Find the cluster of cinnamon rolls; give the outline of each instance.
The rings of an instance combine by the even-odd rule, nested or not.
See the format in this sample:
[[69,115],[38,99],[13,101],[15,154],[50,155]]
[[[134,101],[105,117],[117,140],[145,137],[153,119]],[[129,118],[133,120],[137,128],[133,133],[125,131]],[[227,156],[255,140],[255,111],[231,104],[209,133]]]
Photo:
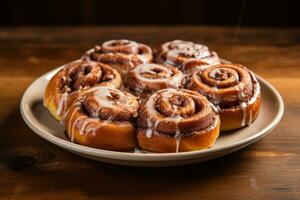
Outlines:
[[176,40],[164,43],[155,51],[147,45],[128,40],[110,40],[87,51],[81,59],[65,64],[61,70],[55,74],[48,84],[44,96],[44,104],[53,116],[65,126],[66,134],[72,142],[100,149],[119,151],[133,151],[137,148],[151,152],[180,152],[204,149],[213,146],[221,131],[227,131],[241,128],[250,125],[258,116],[260,104],[260,86],[253,72],[240,64],[222,63],[216,52],[212,51],[206,46],[188,41]]

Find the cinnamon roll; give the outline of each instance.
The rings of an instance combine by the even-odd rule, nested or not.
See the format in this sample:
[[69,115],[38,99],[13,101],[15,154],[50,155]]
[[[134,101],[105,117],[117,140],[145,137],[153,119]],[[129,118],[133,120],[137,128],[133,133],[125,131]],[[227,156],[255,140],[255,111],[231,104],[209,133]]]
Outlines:
[[129,93],[120,91],[120,90],[108,87],[99,86],[90,89],[86,91],[72,104],[65,117],[64,123],[68,137],[74,142],[83,145],[101,149],[120,151],[128,151],[133,150],[136,145],[136,129],[133,122],[138,115],[138,111],[139,105],[135,97]]
[[218,108],[221,120],[221,130],[224,131],[236,129],[243,127],[252,123],[258,116],[260,105],[260,86],[254,74],[244,66],[236,64],[219,64],[203,70],[193,73],[190,80],[187,85],[187,88],[196,91],[205,96]]
[[139,113],[139,117],[137,122],[139,126],[137,137],[139,147],[144,150],[155,152],[177,152],[190,151],[208,148],[214,144],[219,134],[219,117],[215,112],[212,106],[205,97],[196,92],[184,89],[164,89],[158,91],[151,95],[145,104],[141,106]]
[[129,40],[121,39],[123,40],[112,40],[104,42],[102,45],[95,46],[94,48],[87,51],[83,57],[83,59],[95,61],[108,64],[114,68],[120,73],[123,78],[127,72],[139,64],[151,62],[153,57],[151,48],[144,44]]
[[78,96],[80,91],[82,91],[92,87],[101,85],[111,87],[119,88],[121,85],[121,77],[119,73],[114,69],[105,64],[97,63],[98,62],[76,60],[65,65],[60,71],[56,73],[48,83],[45,91],[44,100],[44,104],[55,118],[61,122],[63,115],[69,106]]
[[167,42],[161,45],[159,53],[156,60],[160,63],[166,63],[171,64],[176,66],[182,70],[190,71],[194,71],[195,68],[204,68],[210,65],[219,64],[220,60],[216,52],[210,51],[208,47],[204,45],[195,43],[188,41],[176,40],[172,40],[174,41]]
[[145,94],[151,93],[161,89],[170,88],[180,88],[183,84],[184,76],[182,72],[176,68],[168,64],[164,65],[151,63],[152,64],[141,64],[136,67],[130,71],[128,73],[127,77],[126,84],[131,90],[140,95]]

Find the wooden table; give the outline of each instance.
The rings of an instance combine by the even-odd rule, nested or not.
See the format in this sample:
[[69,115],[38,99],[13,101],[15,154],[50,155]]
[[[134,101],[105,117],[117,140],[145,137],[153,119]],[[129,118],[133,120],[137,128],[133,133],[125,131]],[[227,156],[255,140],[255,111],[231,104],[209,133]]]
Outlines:
[[[111,199],[225,199],[282,199],[287,200],[300,199],[300,127],[300,50],[300,30],[258,29],[243,29],[208,27],[108,27],[60,28],[52,27],[50,28],[4,28],[0,29],[0,185],[0,199],[7,199]],[[160,168],[139,168],[119,166],[97,162],[79,157],[67,152],[44,140],[31,131],[22,120],[19,110],[19,103],[22,93],[33,80],[44,73],[65,63],[80,57],[85,50],[102,41],[113,38],[126,38],[144,42],[156,46],[162,42],[177,38],[202,42],[218,52],[220,56],[229,60],[244,64],[269,81],[279,90],[285,100],[285,114],[283,120],[269,135],[258,142],[240,151],[218,159],[203,163],[180,167]]]

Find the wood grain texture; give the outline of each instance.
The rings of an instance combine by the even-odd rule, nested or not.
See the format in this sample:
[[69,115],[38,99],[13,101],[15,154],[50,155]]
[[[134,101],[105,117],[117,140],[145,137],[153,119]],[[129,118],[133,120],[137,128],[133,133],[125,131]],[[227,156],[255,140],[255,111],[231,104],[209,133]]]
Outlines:
[[[245,29],[237,30],[232,28],[210,27],[183,27],[128,27],[36,28],[20,28],[0,29],[0,178],[0,199],[108,199],[112,200],[121,199],[186,199],[280,199],[287,200],[300,199],[300,133],[299,129],[300,109],[300,29]],[[117,166],[89,160],[76,156],[57,147],[39,137],[28,128],[21,118],[18,106],[22,93],[33,80],[44,73],[54,68],[81,56],[84,51],[96,44],[112,38],[126,38],[148,43],[154,47],[162,42],[178,38],[200,42],[208,45],[219,53],[221,57],[246,65],[258,74],[270,81],[281,93],[285,102],[285,115],[281,122],[269,135],[258,142],[242,150],[227,156],[207,162],[181,167],[155,168],[138,168]]]

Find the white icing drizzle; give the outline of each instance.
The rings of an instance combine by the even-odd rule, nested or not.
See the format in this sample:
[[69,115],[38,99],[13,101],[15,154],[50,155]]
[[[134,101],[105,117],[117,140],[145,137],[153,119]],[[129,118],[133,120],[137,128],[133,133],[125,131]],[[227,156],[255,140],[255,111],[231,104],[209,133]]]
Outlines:
[[77,123],[77,122],[79,119],[79,117],[77,118],[73,124],[73,126],[71,122],[70,124],[71,121],[72,123],[72,120],[75,114],[79,109],[79,107],[76,107],[72,113],[69,119],[69,124],[68,128],[69,132],[69,136],[71,141],[74,142],[74,133],[75,127]]
[[192,42],[179,40],[175,40],[165,43],[162,47],[162,53],[166,53],[166,58],[167,58],[165,62],[170,64],[174,64],[174,63],[171,58],[175,58],[183,54],[190,55],[190,57],[187,56],[187,59],[183,65],[183,69],[188,62],[195,60],[201,60],[209,64],[219,64],[220,62],[219,58],[215,52],[211,52],[207,46],[201,44],[197,44]]
[[181,85],[181,81],[183,77],[181,73],[174,74],[171,70],[167,68],[167,70],[170,70],[170,76],[166,77],[156,78],[148,78],[142,75],[142,74],[147,73],[155,75],[156,74],[152,69],[156,68],[164,70],[166,70],[166,68],[165,67],[158,64],[146,63],[145,64],[141,64],[132,70],[136,77],[138,79],[142,81],[140,83],[142,86],[142,88],[135,88],[136,92],[143,92],[144,85],[141,84],[146,83],[151,83],[166,82],[168,86],[168,87],[177,88]]
[[[109,50],[107,51],[112,50],[115,48],[119,48],[123,46],[124,47],[130,47],[132,49],[138,49],[139,45],[137,42],[131,40],[122,39],[118,40],[111,40],[107,41],[102,44],[103,48]],[[118,43],[117,45],[113,45],[114,43]]]
[[[106,126],[112,122],[115,118],[117,115],[117,113],[113,114],[115,115],[112,115],[107,119],[103,121],[101,122],[103,123],[98,123],[98,125],[94,128],[91,129],[91,131],[85,131],[88,132],[92,132],[94,136],[96,134],[96,130],[102,129],[101,128]],[[94,119],[88,119],[91,120],[96,120]],[[98,120],[97,120],[98,122],[100,121]]]
[[252,76],[253,84],[254,93],[252,97],[249,101],[248,104],[250,104],[254,103],[256,99],[260,93],[260,86],[253,72],[250,72],[251,76]]
[[173,77],[169,79],[168,82],[167,81],[169,87],[173,87],[177,89],[179,88],[181,84],[182,78],[180,74],[176,74],[172,76]]
[[118,90],[108,87],[97,87],[93,90],[90,90],[86,92],[93,91],[94,91],[94,97],[95,99],[101,107],[116,109],[119,107],[119,102],[117,101],[113,101],[109,98],[114,98],[111,96],[111,92],[113,92],[119,95],[119,99],[125,100],[128,105],[123,105],[126,106],[132,106],[128,103],[130,103],[129,99],[123,92],[121,92]]
[[80,129],[79,130],[80,135],[84,135],[85,131],[86,133],[86,128],[89,124],[90,122],[89,118],[86,118],[81,125]]
[[[46,102],[51,102],[52,102],[55,96],[55,94],[54,96],[55,90],[53,90],[51,94],[52,95],[50,95],[45,99],[43,100],[43,104],[46,108],[47,107]],[[63,65],[62,70],[58,71],[51,79],[55,78],[53,77],[55,76],[65,69],[67,65],[65,65],[67,64]],[[56,113],[57,115],[61,115],[62,114],[61,111],[62,113],[62,108],[60,108],[58,109],[57,109]],[[61,78],[65,81],[66,80],[66,76],[64,76]],[[59,102],[59,104],[63,104],[62,103],[61,101],[60,103],[62,97],[60,97]],[[79,62],[79,60],[75,61],[74,60],[74,64],[76,62]],[[64,95],[63,93],[62,96]],[[63,107],[62,105],[60,106]],[[57,106],[59,107],[59,105]],[[50,101],[49,100],[50,98]]]
[[182,118],[180,115],[176,115],[174,116],[173,117],[175,122],[176,130],[174,138],[175,138],[176,142],[176,153],[179,152],[181,137],[181,133],[179,125],[179,123]]
[[[117,55],[118,56],[122,56],[126,55],[128,59],[128,63],[129,67],[126,69],[126,73],[131,68],[135,66],[136,65],[132,62],[134,57],[138,59],[140,62],[144,63],[148,63],[149,61],[149,59],[148,54],[139,54],[139,49],[141,46],[141,44],[131,40],[121,39],[119,40],[113,40],[107,41],[102,44],[102,48],[104,49],[103,55],[104,54],[111,56]],[[132,52],[130,54],[130,51],[126,53],[124,52],[120,52],[119,53],[118,48],[126,48],[131,49]],[[93,51],[89,50],[86,54],[89,55],[94,52],[95,52],[94,48]],[[100,62],[101,58],[101,56],[100,55],[97,61]],[[116,45],[114,45],[114,43],[119,43]],[[150,47],[144,47],[148,49]],[[148,53],[150,52],[145,52]]]
[[[239,102],[239,106],[241,109],[242,114],[241,125],[242,127],[246,125],[250,125],[252,121],[253,115],[251,108],[249,111],[249,115],[248,117],[247,110],[249,106],[249,105],[253,103],[256,99],[259,94],[260,90],[260,87],[254,74],[251,71],[249,72],[253,82],[253,94],[250,100],[246,102],[245,100],[245,96],[243,83],[238,81],[240,81],[238,74],[233,73],[237,82],[239,82],[236,86],[235,85],[237,92]],[[214,93],[209,93],[207,95],[212,103],[217,107],[212,107],[215,112],[220,110],[219,103],[220,105],[221,99]],[[209,74],[210,78],[215,78],[218,71],[216,70],[212,70]],[[214,86],[210,88],[214,89],[212,90],[218,90],[218,88]],[[188,83],[188,88],[191,87],[192,81],[190,81],[189,85]],[[220,81],[216,83],[216,85],[220,84]]]
[[215,113],[219,113],[220,109],[219,105],[215,105],[211,102],[209,100],[209,103]]
[[233,73],[233,74],[235,77],[237,84],[240,80],[238,73]]
[[[254,92],[252,98],[248,101],[248,105],[250,105],[254,103],[260,93],[260,86],[253,72],[250,71],[250,74],[252,78],[253,84],[253,88]],[[250,114],[248,122],[248,126],[249,125],[252,123],[253,115],[252,109],[250,109]]]
[[[82,59],[85,59],[87,61],[92,61],[91,57],[89,56],[93,53],[95,53],[95,49],[93,48],[91,49],[90,49],[87,51],[86,52],[82,57]],[[98,61],[97,59],[96,61]]]
[[168,65],[176,65],[176,63],[171,60],[167,59],[163,62],[163,64]]
[[[217,63],[211,63],[207,64],[203,64],[195,66],[191,71],[193,72],[194,71],[202,71],[208,68],[212,65],[215,64],[219,64]],[[196,62],[199,60],[197,59],[190,58],[183,62],[182,66],[182,70],[186,70],[188,64],[194,61]]]
[[250,109],[249,117],[247,125],[249,126],[251,124],[252,120],[252,109]]
[[[247,116],[247,110],[250,104],[254,103],[257,97],[260,92],[260,87],[253,72],[249,72],[252,78],[253,82],[253,95],[250,100],[246,102],[245,99],[244,87],[241,81],[237,86],[236,86],[238,94],[239,104],[240,107],[242,112],[241,126],[250,125],[252,122],[253,114],[251,108],[249,111],[249,116]],[[216,94],[212,93],[213,94],[208,94],[208,95],[215,106],[217,106],[217,109],[220,110],[220,108],[218,105],[220,104],[220,100],[219,97],[218,99]],[[239,76],[236,74],[235,74],[237,82],[239,81]],[[216,74],[214,73],[209,76],[213,76]],[[216,90],[218,88],[213,87],[213,89],[215,89]]]
[[[181,136],[180,131],[178,133],[177,131],[175,136],[176,144],[176,153],[179,152],[180,144],[181,140]],[[179,130],[178,128],[177,130]]]
[[[252,104],[255,101],[259,93],[260,89],[255,76],[254,76],[253,72],[249,72],[252,78],[253,82],[253,87],[254,93],[251,99],[247,102],[245,100],[244,86],[243,86],[242,82],[239,82],[239,75],[234,73],[235,79],[240,83],[236,86],[238,93],[239,105],[241,109],[242,113],[241,126],[250,125],[252,121],[253,114],[251,108],[249,111],[249,118],[247,115],[247,109],[251,103]],[[208,95],[213,103],[215,105],[216,105],[218,110],[220,110],[219,106],[220,102],[221,99],[218,98],[216,94],[212,93],[213,94],[208,94]],[[217,75],[215,74],[219,71],[212,70],[209,75],[213,78]],[[213,87],[212,88],[212,89],[216,90],[219,88]],[[219,84],[218,82],[217,85]]]
[[207,51],[203,52],[201,50],[195,49],[192,47],[188,47],[185,49],[173,49],[168,51],[166,55],[166,57],[168,60],[180,56],[184,53],[189,54],[193,54],[194,56],[190,58],[187,58],[187,60],[191,61],[195,59],[202,59],[209,55]]
[[[93,92],[93,97],[95,97],[95,100],[100,104],[99,109],[102,107],[111,108],[115,110],[114,114],[109,117],[108,119],[104,120],[98,119],[99,115],[99,110],[98,111],[97,113],[91,113],[92,117],[96,117],[95,118],[91,118],[85,115],[78,116],[75,120],[73,124],[72,122],[76,112],[78,112],[78,109],[79,111],[81,106],[81,102],[77,101],[72,105],[76,107],[72,110],[72,113],[68,113],[69,109],[65,114],[65,116],[70,116],[69,118],[69,122],[68,126],[69,136],[71,141],[74,142],[74,138],[75,128],[77,125],[79,128],[79,133],[82,135],[87,134],[91,134],[95,135],[97,130],[100,129],[105,126],[112,122],[118,114],[118,110],[116,109],[119,105],[118,106],[118,102],[110,100],[111,96],[111,92],[117,92],[118,95],[123,99],[127,99],[130,97],[127,97],[124,93],[112,88],[101,86],[103,87],[95,87],[83,92],[83,94],[86,94],[90,92]],[[126,101],[127,105],[123,105],[126,106],[131,106],[130,101]],[[95,125],[90,125],[90,123],[95,123]],[[79,121],[81,121],[81,124],[78,124]]]
[[[210,94],[207,94],[211,102],[213,102],[213,104],[219,107],[219,105],[221,101],[221,99],[217,94],[213,93],[208,93]],[[218,88],[214,89],[217,90],[218,90]]]
[[152,125],[151,118],[147,118],[147,125],[146,136],[147,138],[151,138],[152,136],[153,131],[152,130]]
[[[99,129],[106,126],[114,121],[114,120],[122,110],[122,106],[127,108],[135,105],[135,101],[131,101],[131,97],[135,97],[120,91],[120,90],[108,87],[100,86],[102,87],[95,87],[85,92],[87,93],[92,92],[93,94],[92,96],[94,99],[99,104],[98,107],[97,113],[89,113],[95,118],[87,118],[81,127],[81,134],[88,133],[95,135]],[[113,114],[107,119],[106,120],[98,119],[99,117],[99,112],[101,108],[108,108],[113,110]],[[95,122],[95,125],[91,126],[87,125],[92,122]],[[133,113],[133,117],[137,117],[138,113]],[[123,124],[119,122],[118,126],[123,126]],[[118,95],[115,98],[114,95]]]
[[[164,117],[163,119],[158,119],[153,123],[151,119],[149,117],[147,120],[147,125],[148,127],[146,131],[146,136],[149,138],[151,138],[153,133],[156,129],[161,120],[173,121],[176,129],[174,137],[176,142],[176,152],[179,152],[180,149],[181,133],[179,125],[180,122],[183,118],[179,115],[176,112],[178,107],[174,106],[174,114],[168,117]],[[151,96],[146,103],[146,108],[149,113],[149,116],[152,116],[153,112],[156,112],[152,105],[154,105],[155,100],[155,96]],[[179,94],[184,95],[184,93],[175,89],[169,88],[168,91],[163,92],[160,94],[162,99],[163,98],[167,99],[172,96],[172,92],[175,92],[175,94]]]
[[139,58],[142,62],[144,64],[149,62],[149,58],[145,55],[142,54],[138,55]]
[[151,118],[147,118],[147,124],[148,128],[146,130],[146,136],[147,138],[151,138],[153,134],[153,132],[154,134],[156,130],[158,125],[159,125],[160,121],[161,120],[155,120],[153,124],[152,121],[152,119]]
[[65,109],[65,105],[67,101],[68,96],[68,92],[67,94],[66,92],[62,94],[59,100],[56,114],[59,116],[63,114],[63,112]]
[[130,68],[134,67],[134,63],[132,61],[134,54],[128,54],[128,59],[129,63],[127,64],[129,64],[129,68],[127,68],[127,71],[131,69]]
[[219,58],[216,52],[212,51],[210,56],[205,58],[202,58],[201,60],[211,65],[221,64],[219,63],[221,63]]
[[[80,121],[81,119],[82,123],[80,124],[79,131],[80,135],[88,134],[92,134],[95,135],[97,130],[98,130],[107,125],[113,121],[117,115],[117,113],[114,113],[116,114],[110,116],[109,118],[105,120],[101,120],[92,118],[90,118],[84,115],[84,116],[77,117],[73,124],[69,123],[69,127],[68,127],[70,139],[73,143],[74,141],[75,128],[79,120]],[[72,113],[69,120],[71,123],[75,114],[80,108],[81,107],[76,107]],[[89,126],[90,123],[95,123],[98,125],[94,126]],[[98,122],[103,121],[100,123]]]
[[175,40],[167,42],[162,45],[162,50],[165,51],[175,48],[184,48],[189,45],[189,46],[193,45],[193,42],[189,41],[178,40]]
[[239,93],[238,91],[238,97],[240,102],[240,106],[242,110],[242,116],[241,125],[242,127],[245,126],[246,122],[246,117],[247,113],[246,113],[248,105],[246,101],[245,103],[245,97],[243,84],[240,82],[237,86],[237,90],[238,90],[242,91]]
[[145,82],[157,82],[159,80],[163,80],[167,78],[158,78],[154,79],[148,78],[144,76],[141,75],[144,73],[149,73],[155,75],[155,72],[151,70],[155,67],[156,68],[163,68],[163,67],[157,64],[145,63],[146,64],[141,64],[136,67],[133,71],[137,77],[139,79]]
[[[136,67],[133,71],[138,74],[149,73],[155,75],[155,72],[151,70],[156,67],[157,68],[163,68],[160,65],[151,63],[143,63],[145,64],[141,64]],[[147,78],[142,76],[142,77],[147,79]]]
[[240,106],[242,110],[242,116],[241,125],[242,127],[246,125],[246,118],[247,112],[246,114],[247,107],[247,103],[246,102],[242,102],[241,104],[240,102]]

